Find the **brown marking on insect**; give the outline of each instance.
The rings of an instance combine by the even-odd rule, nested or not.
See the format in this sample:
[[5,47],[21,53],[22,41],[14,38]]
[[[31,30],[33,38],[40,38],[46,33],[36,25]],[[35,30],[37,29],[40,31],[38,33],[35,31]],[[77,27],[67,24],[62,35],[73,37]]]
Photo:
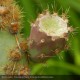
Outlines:
[[11,60],[14,61],[19,61],[21,59],[21,55],[19,51],[20,50],[13,50],[9,53],[11,54],[9,55]]
[[9,12],[8,8],[4,6],[0,6],[0,15],[4,15],[9,13]]
[[12,22],[9,29],[10,31],[10,33],[15,34],[19,33],[18,32],[19,27],[19,23],[17,22]]

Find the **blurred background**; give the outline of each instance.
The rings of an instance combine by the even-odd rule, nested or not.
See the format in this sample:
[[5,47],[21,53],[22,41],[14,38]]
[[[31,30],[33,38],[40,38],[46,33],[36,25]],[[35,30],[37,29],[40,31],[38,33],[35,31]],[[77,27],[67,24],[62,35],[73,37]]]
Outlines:
[[[37,18],[38,14],[39,14],[43,11],[47,9],[51,10],[49,11],[51,12],[55,11],[59,13],[60,16],[62,12],[67,13],[67,14],[69,21],[69,25],[73,27],[76,30],[71,34],[70,35],[69,41],[68,43],[70,47],[69,48],[67,51],[63,51],[57,55],[52,57],[51,59],[47,60],[48,61],[44,64],[45,63],[41,64],[43,63],[38,63],[36,64],[35,62],[35,65],[31,66],[31,74],[33,75],[80,75],[80,36],[79,38],[80,34],[80,0],[16,0],[20,6],[23,11],[24,18],[23,25],[24,28],[23,28],[22,32],[24,32],[24,37],[27,38],[29,36],[31,27],[30,26],[30,22],[32,22]],[[72,79],[72,80],[74,79],[70,76],[69,77],[70,80]]]

